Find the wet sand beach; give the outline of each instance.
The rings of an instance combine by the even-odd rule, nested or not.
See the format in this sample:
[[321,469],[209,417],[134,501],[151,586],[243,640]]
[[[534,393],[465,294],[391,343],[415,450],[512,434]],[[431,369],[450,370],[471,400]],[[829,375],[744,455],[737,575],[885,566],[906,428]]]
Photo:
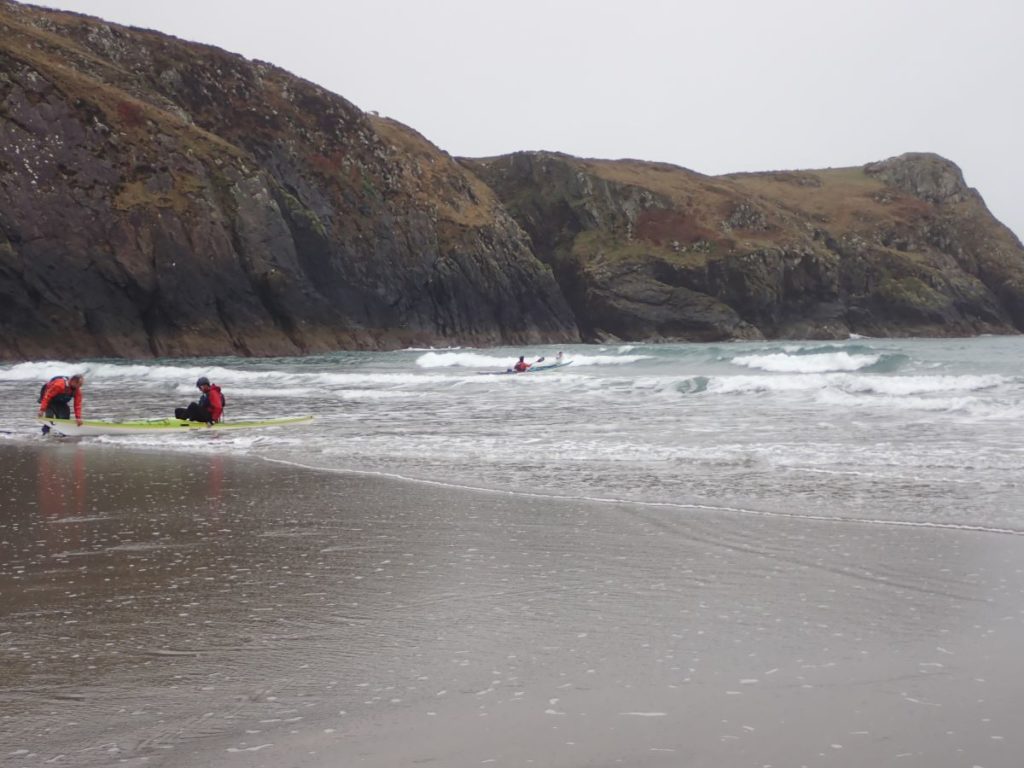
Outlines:
[[1024,701],[1024,536],[919,527],[830,522],[470,491],[366,475],[320,472],[253,459],[143,452],[69,442],[0,445],[0,765],[215,767],[442,766],[833,767],[894,766],[1019,768],[1024,747],[1019,725]]

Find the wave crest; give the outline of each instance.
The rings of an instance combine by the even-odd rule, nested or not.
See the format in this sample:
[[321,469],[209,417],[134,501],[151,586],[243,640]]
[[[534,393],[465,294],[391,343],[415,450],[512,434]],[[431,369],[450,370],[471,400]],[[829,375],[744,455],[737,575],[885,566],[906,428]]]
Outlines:
[[817,373],[860,370],[877,365],[882,358],[882,354],[851,354],[845,351],[812,354],[798,354],[780,353],[742,356],[734,358],[731,362],[736,365],[775,373]]

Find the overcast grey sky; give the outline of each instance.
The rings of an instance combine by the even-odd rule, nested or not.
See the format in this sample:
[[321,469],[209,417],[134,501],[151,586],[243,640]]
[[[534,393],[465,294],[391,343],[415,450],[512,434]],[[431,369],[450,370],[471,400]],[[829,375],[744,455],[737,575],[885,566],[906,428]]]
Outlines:
[[579,156],[667,161],[706,173],[859,165],[909,151],[934,151],[956,162],[998,218],[1024,238],[1024,205],[1018,192],[1024,176],[1024,1],[1012,0],[594,0],[292,0],[274,3],[257,0],[55,0],[46,4],[211,44],[273,63],[336,92],[361,107],[404,122],[453,155],[482,156],[521,150],[556,150]]

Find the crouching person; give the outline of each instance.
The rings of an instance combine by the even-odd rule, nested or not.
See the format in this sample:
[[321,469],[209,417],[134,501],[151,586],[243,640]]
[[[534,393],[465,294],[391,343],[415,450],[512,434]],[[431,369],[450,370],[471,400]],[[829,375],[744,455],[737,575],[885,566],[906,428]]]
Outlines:
[[224,406],[224,398],[219,386],[211,383],[207,377],[200,377],[196,383],[196,387],[203,393],[198,401],[191,402],[186,408],[175,408],[175,417],[179,419],[207,423],[211,424],[222,420]]
[[38,417],[44,417],[62,419],[71,419],[71,403],[73,402],[75,420],[78,426],[82,426],[82,390],[84,383],[84,374],[76,374],[69,377],[61,376],[54,377],[47,382],[40,391]]

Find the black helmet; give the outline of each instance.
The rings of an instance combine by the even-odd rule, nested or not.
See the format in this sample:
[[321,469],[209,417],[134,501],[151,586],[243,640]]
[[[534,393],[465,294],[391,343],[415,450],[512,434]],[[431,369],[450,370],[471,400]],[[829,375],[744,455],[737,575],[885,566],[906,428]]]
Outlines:
[[210,382],[208,378],[204,376],[199,378],[196,382],[196,387],[199,388],[210,385]]

